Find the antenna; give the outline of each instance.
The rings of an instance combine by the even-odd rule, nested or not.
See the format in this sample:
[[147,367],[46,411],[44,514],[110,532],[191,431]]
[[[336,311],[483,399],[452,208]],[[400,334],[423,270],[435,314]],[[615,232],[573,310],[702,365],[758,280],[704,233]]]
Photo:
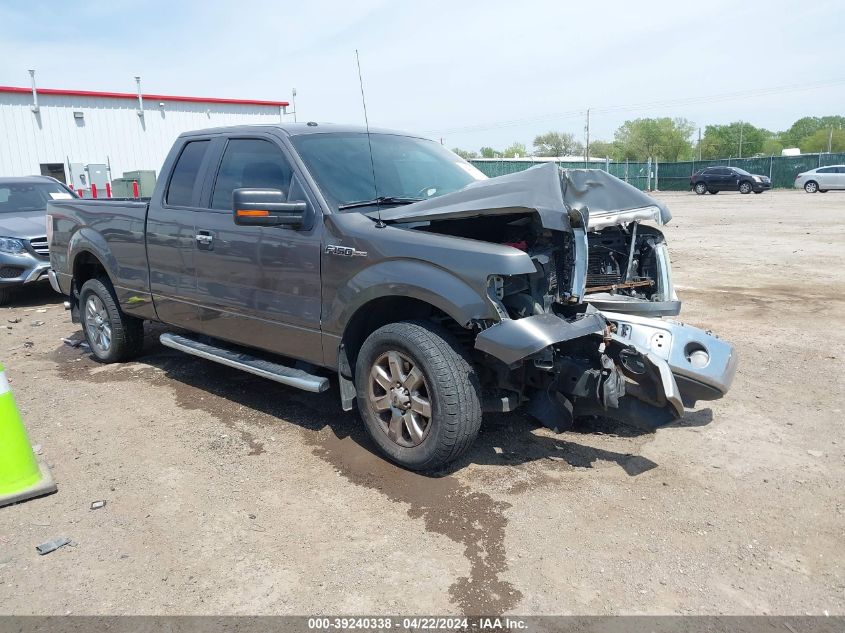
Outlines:
[[[366,104],[362,78],[359,54],[357,49],[355,49],[357,67],[358,67],[359,82],[365,119],[366,132],[367,136],[375,196],[378,201],[379,196],[377,186],[372,147],[369,128]],[[380,207],[380,202],[377,201],[377,212],[378,220],[376,225],[378,229],[386,226],[381,218]]]

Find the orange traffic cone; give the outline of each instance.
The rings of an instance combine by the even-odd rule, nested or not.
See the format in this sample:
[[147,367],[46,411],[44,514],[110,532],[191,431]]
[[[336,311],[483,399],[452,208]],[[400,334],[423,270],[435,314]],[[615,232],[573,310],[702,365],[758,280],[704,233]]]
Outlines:
[[37,461],[28,439],[2,365],[0,363],[0,506],[10,504],[55,492],[57,487],[47,466]]

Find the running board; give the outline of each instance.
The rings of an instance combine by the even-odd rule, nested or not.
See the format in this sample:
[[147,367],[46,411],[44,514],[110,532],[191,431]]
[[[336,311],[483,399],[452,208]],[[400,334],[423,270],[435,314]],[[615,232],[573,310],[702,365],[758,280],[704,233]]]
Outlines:
[[260,359],[248,354],[221,347],[200,342],[180,335],[169,333],[160,334],[160,342],[165,346],[202,358],[212,361],[290,386],[314,393],[327,391],[330,387],[328,378],[313,375],[301,370],[288,367],[269,361]]

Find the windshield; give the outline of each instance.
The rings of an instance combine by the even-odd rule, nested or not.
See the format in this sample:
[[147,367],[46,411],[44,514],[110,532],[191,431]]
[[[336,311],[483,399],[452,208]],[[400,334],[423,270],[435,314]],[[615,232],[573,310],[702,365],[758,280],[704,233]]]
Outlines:
[[34,211],[45,211],[48,201],[56,199],[68,199],[74,197],[65,188],[58,184],[50,182],[18,182],[16,183],[0,183],[0,213],[16,213]]
[[739,174],[742,175],[753,175],[751,174],[745,170],[740,168],[734,168],[734,171]]
[[480,171],[459,157],[433,141],[391,134],[370,134],[376,186],[374,187],[368,140],[366,133],[320,133],[294,136],[290,139],[325,196],[334,207],[370,200],[375,205],[375,198],[420,199],[435,197],[458,190],[475,181],[486,178]]

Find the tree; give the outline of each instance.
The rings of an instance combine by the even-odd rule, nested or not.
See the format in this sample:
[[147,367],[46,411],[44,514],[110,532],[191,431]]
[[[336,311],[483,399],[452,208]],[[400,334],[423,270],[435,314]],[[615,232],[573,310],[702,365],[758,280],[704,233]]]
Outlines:
[[573,134],[564,132],[557,132],[551,131],[544,134],[536,136],[533,142],[535,155],[545,157],[556,157],[583,154],[583,145],[576,140]]
[[803,139],[800,145],[802,152],[810,153],[821,152],[827,152],[830,145],[830,152],[845,152],[845,129],[819,129],[813,134]]
[[526,146],[522,143],[516,141],[513,143],[502,152],[505,157],[525,157],[527,154]]
[[456,147],[451,150],[463,159],[467,160],[478,157],[478,153],[474,151],[469,150],[465,150]]
[[481,157],[486,158],[496,158],[497,156],[501,156],[501,153],[496,151],[491,147],[485,146],[480,148]]
[[702,139],[702,158],[748,157],[764,153],[764,144],[767,139],[773,137],[772,133],[745,122],[733,122],[726,125],[710,125],[705,128],[705,133]]
[[695,127],[692,123],[682,118],[646,118],[627,121],[615,131],[615,143],[619,149],[617,159],[645,160],[649,157],[665,161],[674,161],[692,156],[692,145],[689,140]]
[[776,155],[781,155],[784,145],[779,139],[774,136],[766,139],[763,144],[761,153],[767,156]]
[[614,143],[605,141],[598,140],[590,143],[589,152],[590,156],[602,158],[615,158],[619,152],[619,148]]
[[781,135],[786,147],[802,147],[802,142],[822,129],[838,129],[845,128],[845,117],[832,115],[821,117],[804,117],[795,121],[791,127]]

